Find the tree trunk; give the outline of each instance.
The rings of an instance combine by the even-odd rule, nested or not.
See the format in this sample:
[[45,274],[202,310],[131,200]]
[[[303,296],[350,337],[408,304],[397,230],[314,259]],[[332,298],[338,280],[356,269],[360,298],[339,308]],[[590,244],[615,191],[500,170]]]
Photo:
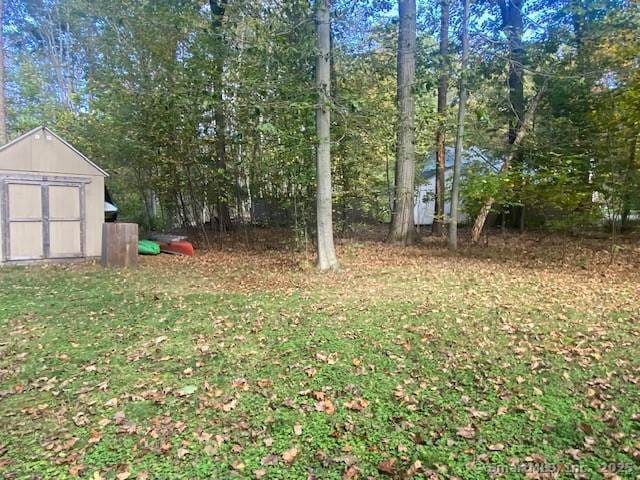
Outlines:
[[318,103],[316,111],[317,156],[317,264],[319,270],[323,271],[339,269],[339,265],[335,252],[333,235],[332,208],[331,158],[330,147],[330,100],[331,90],[330,65],[331,61],[330,30],[330,0],[316,0],[316,23],[317,45],[316,84],[318,95]]
[[621,231],[627,230],[629,217],[631,213],[632,193],[629,185],[630,177],[637,168],[636,165],[636,155],[638,135],[637,134],[632,137],[629,154],[627,169],[625,177],[625,181],[623,197],[620,226]]
[[468,64],[469,52],[469,36],[468,32],[469,20],[469,4],[470,0],[462,0],[463,6],[462,32],[462,49],[461,68],[459,88],[459,100],[457,122],[457,128],[452,189],[448,244],[449,249],[453,250],[457,250],[458,215],[460,183],[463,150],[464,146],[464,126],[466,110],[467,93],[465,76]]
[[[513,115],[509,121],[508,144],[513,145],[524,120],[525,110],[523,74],[524,70],[523,16],[522,12],[524,0],[498,0],[503,22],[502,27],[508,40],[509,56],[508,86],[509,90],[509,106]],[[523,212],[522,207],[515,207],[511,218],[513,227],[520,225]],[[514,152],[513,163],[521,165],[524,159],[521,151],[516,148]]]
[[[526,136],[528,126],[532,122],[533,118],[543,96],[547,86],[548,78],[536,96],[532,101],[528,109],[525,114],[521,125],[517,132],[512,144],[510,150],[504,160],[500,170],[501,173],[507,171],[510,167],[522,142]],[[479,240],[487,218],[496,199],[491,196],[483,205],[475,221],[471,234],[473,243],[477,243]]]
[[0,145],[6,144],[8,140],[6,125],[6,110],[5,85],[5,73],[4,50],[4,36],[3,32],[4,18],[4,4],[3,0],[0,0]]
[[[523,21],[522,14],[523,0],[508,0],[506,3],[502,2],[501,9],[503,21],[503,28],[508,39],[509,51],[509,75],[508,80],[510,108],[512,109],[513,117],[510,121],[509,134],[509,143],[513,145],[524,120],[525,111],[523,74],[524,70]],[[514,159],[519,156],[517,151]]]
[[224,107],[223,78],[224,63],[226,52],[226,46],[222,30],[222,26],[227,0],[210,0],[211,18],[213,34],[219,36],[219,41],[216,58],[214,62],[214,71],[213,80],[215,92],[215,108],[214,115],[216,138],[215,142],[217,175],[222,177],[218,182],[216,207],[220,230],[225,231],[230,230],[231,226],[230,214],[226,192],[227,184],[226,149],[226,123]]
[[400,17],[397,66],[397,96],[399,108],[399,121],[397,137],[395,192],[395,198],[390,231],[388,238],[389,242],[406,245],[414,243],[417,239],[414,218],[415,147],[415,99],[412,91],[415,75],[416,33],[416,0],[399,0],[399,17]]
[[446,161],[446,112],[447,108],[448,72],[449,63],[448,59],[449,41],[449,0],[441,0],[440,50],[439,51],[441,72],[439,78],[437,103],[438,125],[436,133],[436,176],[434,217],[432,227],[432,234],[439,236],[443,235],[443,229],[445,210],[445,183]]

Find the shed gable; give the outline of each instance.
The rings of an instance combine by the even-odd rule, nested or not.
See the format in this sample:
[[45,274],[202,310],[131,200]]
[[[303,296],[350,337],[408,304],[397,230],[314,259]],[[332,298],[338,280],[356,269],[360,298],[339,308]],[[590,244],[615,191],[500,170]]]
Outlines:
[[52,174],[84,175],[93,176],[108,176],[108,174],[56,134],[46,127],[39,127],[0,147],[0,170],[16,172]]

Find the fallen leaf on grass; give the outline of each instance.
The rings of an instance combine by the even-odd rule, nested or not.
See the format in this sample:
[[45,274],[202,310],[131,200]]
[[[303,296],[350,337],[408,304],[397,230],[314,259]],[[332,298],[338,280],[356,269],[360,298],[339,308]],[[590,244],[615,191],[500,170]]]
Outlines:
[[299,424],[295,424],[293,428],[295,435],[298,436],[302,435],[302,426]]
[[256,479],[258,479],[258,480],[264,477],[267,473],[266,469],[262,468],[253,471],[254,474]]
[[582,456],[581,454],[582,454],[581,450],[571,448],[564,451],[573,459],[573,460],[578,461],[580,460]]
[[282,455],[283,460],[287,465],[291,465],[295,460],[299,453],[298,449],[294,447],[285,451]]
[[356,411],[361,411],[365,409],[368,405],[370,403],[366,400],[361,398],[357,398],[344,404],[346,408]]
[[185,456],[189,454],[189,450],[188,450],[185,448],[181,448],[177,450],[177,455],[179,459],[183,459]]
[[[420,460],[416,460],[407,471],[405,475],[405,478],[412,478],[418,474],[422,469],[422,464]],[[451,477],[451,480],[452,480],[458,477]]]
[[492,444],[487,446],[488,450],[493,451],[501,451],[505,449],[505,445],[501,443],[496,443],[498,444]]
[[65,451],[70,449],[77,443],[78,439],[77,437],[72,437],[63,443],[59,445],[54,448],[54,452],[59,453],[57,452]]
[[194,435],[197,440],[202,442],[206,442],[210,440],[213,436],[213,434],[202,432],[198,433],[197,431]]
[[261,465],[266,466],[277,466],[277,465],[279,461],[279,457],[275,455],[271,454],[270,454],[268,455],[267,455],[261,459]]
[[84,412],[80,412],[75,416],[73,417],[73,421],[75,425],[79,427],[87,425],[89,422],[88,418],[85,416]]
[[235,408],[237,404],[237,400],[235,399],[231,401],[222,405],[222,410],[227,413],[231,411]]
[[102,438],[102,433],[96,430],[92,430],[89,438],[88,441],[89,444],[94,444],[99,442]]
[[244,378],[237,378],[232,381],[232,386],[235,388],[245,391],[249,389],[249,385],[246,379]]
[[79,464],[75,465],[73,465],[69,467],[69,474],[72,476],[76,477],[81,475],[85,469],[85,465]]
[[379,463],[378,467],[378,471],[381,473],[389,475],[393,475],[395,471],[396,458],[390,458],[388,459],[383,461]]
[[323,400],[316,403],[315,407],[316,411],[323,412],[327,414],[327,415],[331,415],[335,412],[335,408],[331,400],[326,399],[328,400]]
[[466,426],[457,430],[457,435],[463,438],[469,439],[473,439],[474,438],[476,433],[474,428],[471,426]]
[[359,473],[359,469],[354,465],[350,465],[352,466],[347,467],[342,476],[342,480],[353,480],[357,478]]
[[267,388],[273,386],[273,382],[269,379],[260,379],[257,381],[257,385],[261,388]]
[[127,480],[130,476],[131,474],[129,470],[129,467],[125,465],[121,467],[116,475],[116,479],[119,480]]

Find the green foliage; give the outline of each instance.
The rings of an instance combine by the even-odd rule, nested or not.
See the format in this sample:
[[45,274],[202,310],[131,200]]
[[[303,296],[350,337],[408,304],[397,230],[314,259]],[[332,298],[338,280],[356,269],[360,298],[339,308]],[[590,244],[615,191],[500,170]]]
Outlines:
[[[313,144],[315,43],[311,3],[303,0],[273,3],[243,0],[228,3],[220,20],[213,23],[208,2],[189,0],[124,2],[120,0],[17,0],[6,7],[8,122],[13,137],[43,122],[56,129],[112,174],[108,182],[125,217],[137,219],[149,228],[158,221],[167,227],[198,224],[216,215],[220,203],[228,204],[234,215],[259,222],[292,225],[305,232],[314,226],[315,169]],[[592,222],[600,211],[621,221],[632,213],[640,196],[638,154],[640,87],[638,72],[640,9],[624,0],[525,1],[524,94],[530,99],[546,77],[549,87],[513,172],[469,171],[464,202],[469,213],[475,213],[484,198],[496,197],[500,211],[524,204],[539,212],[541,224],[557,223],[561,215],[567,228]],[[390,1],[351,2],[333,1],[332,80],[332,142],[335,218],[343,230],[358,222],[388,220],[394,172],[396,132],[395,75],[397,24]],[[500,156],[506,150],[506,130],[513,113],[505,80],[508,49],[497,2],[473,2],[471,67],[465,74],[470,93],[466,123],[466,144]],[[416,145],[419,172],[434,145],[437,57],[438,1],[419,2],[416,96]],[[458,65],[460,6],[451,2],[451,93],[461,74]],[[445,119],[448,143],[453,144],[456,98],[452,92]],[[220,163],[216,112],[225,119],[225,163]]]

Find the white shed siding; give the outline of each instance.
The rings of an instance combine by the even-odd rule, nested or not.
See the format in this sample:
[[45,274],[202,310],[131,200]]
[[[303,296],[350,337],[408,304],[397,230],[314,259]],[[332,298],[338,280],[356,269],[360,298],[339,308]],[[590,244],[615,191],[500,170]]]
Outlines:
[[[416,188],[416,196],[414,210],[414,220],[416,225],[432,225],[435,208],[435,177],[431,176]],[[450,184],[452,180],[453,169],[449,168],[445,170],[445,183],[447,186],[447,191],[450,191]],[[450,216],[451,205],[450,198],[445,198],[445,217]],[[463,212],[459,212],[459,222],[463,223],[467,221],[467,215]]]

